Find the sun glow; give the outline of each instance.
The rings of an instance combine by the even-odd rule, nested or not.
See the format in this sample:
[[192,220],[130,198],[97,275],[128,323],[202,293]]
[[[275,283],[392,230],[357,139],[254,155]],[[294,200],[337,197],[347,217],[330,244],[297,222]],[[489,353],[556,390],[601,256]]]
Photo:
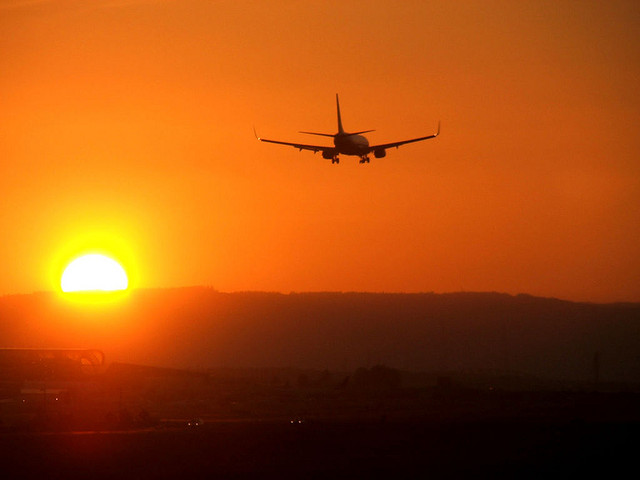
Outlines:
[[109,292],[127,290],[129,283],[128,278],[126,273],[122,266],[116,261],[102,254],[87,254],[75,259],[67,266],[62,275],[61,280],[61,287],[63,292],[93,292],[98,291]]

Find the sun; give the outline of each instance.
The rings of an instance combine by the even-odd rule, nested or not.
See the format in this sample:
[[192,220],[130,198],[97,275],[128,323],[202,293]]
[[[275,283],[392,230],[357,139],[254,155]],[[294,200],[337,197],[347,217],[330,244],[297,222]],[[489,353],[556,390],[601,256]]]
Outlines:
[[87,254],[73,260],[65,269],[61,278],[61,287],[63,292],[94,292],[98,291],[107,292],[127,290],[129,283],[128,278],[124,269],[117,261],[102,254]]

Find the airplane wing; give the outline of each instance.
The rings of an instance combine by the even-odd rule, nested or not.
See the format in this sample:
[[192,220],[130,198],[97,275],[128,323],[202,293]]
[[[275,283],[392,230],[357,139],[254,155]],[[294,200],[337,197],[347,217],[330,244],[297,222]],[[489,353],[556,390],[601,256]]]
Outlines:
[[440,133],[440,121],[438,124],[438,129],[436,133],[431,135],[426,136],[397,142],[393,142],[385,144],[370,146],[371,151],[379,150],[383,150],[389,148],[397,147],[410,143],[417,142],[437,137]]
[[336,148],[328,146],[323,146],[304,144],[274,140],[262,138],[258,136],[254,129],[255,136],[259,141],[283,145],[290,146],[296,148],[300,150],[309,150],[315,153],[319,151],[324,152],[334,152]]

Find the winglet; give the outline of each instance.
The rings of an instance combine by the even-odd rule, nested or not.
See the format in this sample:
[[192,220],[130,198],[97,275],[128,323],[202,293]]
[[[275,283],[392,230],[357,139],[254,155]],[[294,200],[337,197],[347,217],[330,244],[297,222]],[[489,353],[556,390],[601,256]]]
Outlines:
[[257,139],[261,141],[261,139],[258,135],[256,131],[255,125],[253,128],[254,134],[256,138]]
[[438,129],[436,134],[434,135],[437,136],[440,134],[440,129],[441,123],[439,119],[438,125]]

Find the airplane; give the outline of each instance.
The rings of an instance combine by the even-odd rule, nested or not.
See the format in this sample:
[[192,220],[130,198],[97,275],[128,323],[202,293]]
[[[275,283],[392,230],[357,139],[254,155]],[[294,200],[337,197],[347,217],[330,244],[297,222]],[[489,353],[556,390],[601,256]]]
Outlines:
[[254,127],[254,133],[257,139],[263,142],[291,146],[300,150],[309,150],[315,153],[322,152],[323,159],[330,159],[332,164],[339,164],[339,154],[348,155],[359,156],[361,164],[370,162],[369,155],[372,151],[376,158],[382,158],[386,156],[386,150],[393,147],[397,148],[406,144],[425,140],[437,137],[440,133],[440,122],[438,122],[438,129],[436,133],[426,136],[400,141],[371,146],[367,138],[361,135],[375,130],[367,130],[350,133],[344,131],[342,124],[338,94],[336,94],[338,133],[334,134],[321,133],[302,131],[298,133],[330,137],[333,137],[334,147],[304,144],[267,139],[259,137]]

